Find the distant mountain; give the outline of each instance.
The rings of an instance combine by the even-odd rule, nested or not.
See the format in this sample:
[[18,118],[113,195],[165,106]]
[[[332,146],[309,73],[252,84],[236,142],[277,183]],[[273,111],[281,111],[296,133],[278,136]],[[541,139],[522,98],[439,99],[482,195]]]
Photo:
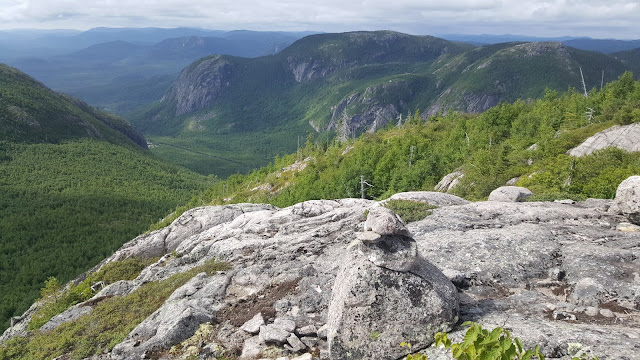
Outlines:
[[612,54],[613,57],[621,61],[629,70],[633,71],[635,75],[640,75],[640,47],[635,49],[619,52]]
[[[173,81],[180,70],[198,58],[214,54],[224,54],[245,57],[254,57],[277,53],[307,33],[237,31],[227,32],[192,29],[94,29],[89,31],[67,37],[75,38],[78,43],[90,43],[100,40],[107,41],[62,55],[19,58],[12,59],[9,63],[34,77],[55,90],[64,92],[88,101],[93,105],[123,114],[134,108],[160,99],[168,84],[164,81],[156,82],[158,78],[164,79],[169,75]],[[137,78],[145,87],[150,86],[152,90],[164,85],[159,95],[154,91],[148,92],[142,87],[131,87],[129,83],[131,78]],[[119,87],[129,87],[128,98],[135,98],[135,101],[125,100],[113,102],[112,100],[122,95]],[[200,34],[186,36],[167,38],[161,36],[188,34]],[[55,43],[64,46],[66,40],[59,42]],[[3,45],[0,40],[0,54]]]
[[563,42],[568,46],[569,46],[585,50],[595,51],[608,54],[632,49],[636,48],[640,48],[640,40],[628,40],[606,39],[579,38],[565,41]]
[[277,154],[294,151],[299,141],[309,130],[327,138],[334,134],[345,139],[401,121],[418,110],[422,111],[423,117],[451,110],[481,112],[503,101],[541,97],[546,88],[563,91],[570,87],[581,88],[580,67],[589,88],[599,86],[603,69],[606,82],[614,79],[625,71],[625,64],[607,55],[570,48],[558,42],[536,43],[507,43],[478,47],[427,36],[414,36],[386,31],[312,35],[299,40],[276,55],[251,59],[217,56],[200,59],[183,70],[160,103],[133,116],[130,120],[154,141],[162,142],[153,151],[196,171],[226,175],[238,171],[247,171],[260,163],[264,164]]
[[447,34],[438,36],[451,41],[463,42],[479,46],[484,45],[511,42],[561,42],[568,46],[584,50],[594,51],[608,54],[640,47],[640,40],[597,39],[586,37],[572,37],[568,36],[560,37],[541,37],[504,34],[506,35],[496,35],[484,34],[480,35],[468,34]]
[[53,143],[74,139],[85,138],[103,139],[115,144],[126,144],[132,142],[146,149],[146,141],[143,136],[126,121],[111,114],[101,112],[76,99],[53,92],[40,83],[14,68],[0,64],[0,141],[6,141],[30,143],[46,142]]
[[519,35],[505,34],[501,35],[485,34],[441,34],[443,35],[436,35],[446,40],[469,43],[476,45],[485,45],[502,43],[513,42],[564,42],[570,40],[576,39],[576,37],[571,37],[567,36],[561,37],[542,37]]

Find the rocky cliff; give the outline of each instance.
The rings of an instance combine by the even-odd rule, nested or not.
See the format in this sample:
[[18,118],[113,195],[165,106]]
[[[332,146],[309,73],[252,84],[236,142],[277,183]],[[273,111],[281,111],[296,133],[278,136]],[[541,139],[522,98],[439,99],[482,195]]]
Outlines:
[[175,116],[179,116],[187,113],[196,111],[214,105],[215,101],[229,84],[230,77],[234,67],[227,57],[218,55],[202,59],[183,70],[178,78],[169,89],[161,101],[175,104]]
[[[158,282],[214,259],[225,261],[231,268],[213,275],[201,272],[176,290],[159,308],[110,351],[93,357],[99,359],[215,357],[223,354],[248,359],[268,358],[325,359],[398,359],[409,352],[400,342],[411,342],[413,350],[425,349],[430,359],[452,359],[445,351],[430,347],[435,331],[451,331],[455,340],[465,332],[457,325],[464,321],[476,321],[487,327],[505,326],[529,346],[539,343],[546,358],[567,359],[577,347],[606,359],[637,359],[640,352],[640,231],[621,214],[635,214],[637,206],[630,210],[622,205],[635,202],[635,177],[620,190],[620,199],[554,203],[516,203],[500,201],[469,203],[452,195],[425,192],[409,193],[394,197],[442,205],[423,220],[405,226],[395,214],[373,201],[355,199],[307,201],[282,210],[269,205],[242,204],[196,208],[182,215],[167,228],[134,238],[101,265],[130,257],[162,257],[133,280],[117,282],[101,290],[90,301],[78,305],[51,320],[44,328],[53,329],[68,320],[78,318],[106,299],[135,293],[145,284]],[[4,334],[4,339],[21,333],[30,317],[29,312]]]

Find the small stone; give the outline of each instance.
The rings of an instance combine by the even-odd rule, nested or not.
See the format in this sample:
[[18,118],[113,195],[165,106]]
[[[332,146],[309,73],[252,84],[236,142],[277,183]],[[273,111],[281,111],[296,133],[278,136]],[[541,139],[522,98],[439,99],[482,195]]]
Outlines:
[[278,318],[276,318],[273,324],[273,326],[281,329],[286,331],[290,333],[294,332],[296,325],[294,321],[286,319]]
[[600,315],[601,315],[605,317],[610,318],[615,317],[615,315],[612,310],[606,309],[600,309]]
[[291,359],[292,360],[312,360],[312,355],[310,353],[306,353],[302,355]]
[[240,359],[252,359],[256,358],[265,347],[264,342],[257,336],[255,336],[244,341],[244,342]]
[[264,325],[265,325],[265,323],[263,317],[261,313],[257,313],[254,317],[243,324],[240,329],[254,335],[259,333],[260,331],[260,327]]
[[392,211],[383,207],[377,207],[371,209],[367,217],[364,230],[367,231],[371,231],[380,235],[398,235],[411,236],[405,225],[399,217]]
[[366,232],[361,232],[357,234],[357,239],[362,241],[369,242],[373,242],[381,238],[381,235],[376,233],[372,231],[364,231]]
[[317,333],[318,337],[323,339],[327,339],[328,332],[328,328],[327,324],[325,324],[318,329]]
[[269,343],[275,343],[284,344],[289,336],[290,332],[282,329],[271,324],[264,326],[264,325],[260,327],[260,331],[259,336],[264,342]]
[[307,347],[306,346],[296,335],[292,333],[287,339],[288,344],[292,347],[293,352],[298,352],[303,350]]
[[587,307],[585,311],[585,314],[592,317],[595,316],[597,316],[599,312],[599,310],[597,307],[589,306],[591,307]]
[[640,232],[640,226],[626,222],[622,222],[617,225],[616,230],[624,232]]
[[315,337],[301,337],[300,339],[307,347],[312,348],[316,347],[318,345],[319,339]]
[[573,200],[569,199],[563,199],[561,200],[556,200],[553,202],[561,204],[571,205],[577,203]]
[[297,332],[298,335],[303,336],[315,336],[317,333],[317,327],[316,329],[315,325],[309,325],[298,329]]

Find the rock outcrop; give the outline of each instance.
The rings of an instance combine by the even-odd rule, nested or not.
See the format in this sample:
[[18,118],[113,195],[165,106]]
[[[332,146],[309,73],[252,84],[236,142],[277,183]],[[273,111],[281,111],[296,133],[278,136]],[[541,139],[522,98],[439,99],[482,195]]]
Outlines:
[[217,55],[197,61],[183,70],[178,78],[171,86],[163,98],[161,102],[175,103],[175,115],[178,116],[196,111],[213,105],[217,99],[223,92],[225,88],[229,86],[229,82],[235,66],[227,57]]
[[524,201],[529,197],[533,195],[531,191],[523,187],[513,186],[503,186],[496,189],[491,192],[488,199],[489,201],[508,202],[520,202]]
[[435,191],[448,193],[453,191],[459,184],[462,179],[463,179],[464,175],[461,171],[456,171],[451,173],[450,173],[445,176],[441,180],[434,188]]
[[617,188],[615,202],[619,211],[633,223],[640,226],[640,176],[631,176],[622,182]]
[[469,203],[469,201],[454,195],[439,192],[421,191],[415,191],[413,192],[404,192],[395,194],[387,199],[382,201],[383,204],[391,200],[405,200],[426,203],[435,206],[464,205]]
[[569,150],[566,155],[578,157],[586,156],[591,154],[595,151],[613,147],[619,148],[628,152],[636,152],[640,151],[640,123],[633,124],[622,126],[617,125],[591,136],[578,146]]
[[[437,208],[426,219],[406,225],[378,202],[356,199],[307,201],[281,210],[268,205],[243,204],[198,208],[187,212],[166,229],[139,237],[123,247],[105,262],[149,253],[167,254],[144,270],[135,280],[120,282],[106,287],[90,301],[94,306],[101,297],[131,293],[142,284],[162,280],[216,258],[228,262],[232,268],[212,275],[201,272],[175,291],[161,307],[139,325],[109,353],[101,355],[96,359],[177,358],[173,345],[184,344],[193,356],[231,355],[246,359],[397,359],[407,354],[407,348],[398,346],[404,341],[412,343],[415,351],[424,348],[430,359],[451,359],[450,354],[429,346],[436,331],[449,331],[453,339],[461,340],[465,330],[457,325],[465,321],[478,321],[486,328],[505,327],[531,347],[538,343],[548,359],[570,359],[569,344],[578,343],[604,359],[636,359],[640,348],[640,232],[629,231],[626,217],[607,211],[616,201],[592,199],[578,203],[532,202],[486,202],[451,204]],[[92,309],[80,305],[46,326],[50,328]],[[29,321],[16,319],[15,329]]]

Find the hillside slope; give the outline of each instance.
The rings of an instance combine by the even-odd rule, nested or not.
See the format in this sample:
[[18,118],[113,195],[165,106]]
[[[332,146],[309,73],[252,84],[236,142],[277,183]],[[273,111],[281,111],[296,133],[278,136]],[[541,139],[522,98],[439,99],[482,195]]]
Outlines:
[[[367,198],[385,198],[397,192],[424,190],[432,190],[445,175],[457,171],[465,174],[453,192],[468,199],[485,199],[490,191],[512,180],[533,190],[538,199],[567,198],[583,199],[587,197],[612,198],[619,183],[627,177],[640,172],[640,153],[630,153],[617,149],[604,149],[580,158],[569,156],[567,152],[595,133],[613,126],[640,122],[640,82],[634,81],[632,73],[626,73],[617,80],[606,85],[602,91],[593,91],[586,97],[573,89],[561,95],[548,90],[543,99],[534,101],[517,101],[512,104],[505,103],[475,115],[451,112],[444,116],[434,116],[425,121],[416,113],[400,126],[390,126],[373,134],[365,134],[346,143],[307,142],[297,153],[278,158],[270,165],[243,176],[237,175],[217,184],[197,199],[214,204],[257,202],[285,206],[312,199],[327,199],[360,196],[362,175],[374,187],[366,188]],[[621,142],[639,142],[632,136]]]
[[244,172],[278,154],[294,151],[307,132],[315,132],[326,138],[335,134],[343,140],[384,127],[391,121],[398,123],[418,109],[426,116],[448,111],[482,112],[502,101],[513,101],[519,98],[540,98],[546,88],[564,91],[570,86],[581,87],[580,67],[590,88],[599,85],[603,69],[607,82],[623,73],[626,67],[619,61],[606,55],[569,48],[559,43],[514,43],[493,45],[477,48],[436,38],[381,31],[314,35],[302,38],[277,55],[252,59],[218,56],[201,59],[185,68],[159,103],[135,115],[130,120],[159,145],[153,151],[165,158],[203,173],[213,172],[224,176],[237,171]]
[[54,92],[15,69],[0,65],[0,330],[9,326],[9,318],[23,312],[38,295],[38,291],[50,275],[62,281],[67,281],[88,269],[131,237],[138,234],[178,205],[184,203],[212,180],[154,158],[146,149],[146,141],[131,125],[116,116],[99,111],[78,100]]
[[14,68],[0,64],[0,140],[16,142],[34,143],[41,142],[56,143],[70,139],[87,138],[101,139],[115,144],[130,145],[134,143],[143,148],[147,147],[144,137],[126,121],[110,114],[99,111],[76,99],[56,93],[27,75]]

